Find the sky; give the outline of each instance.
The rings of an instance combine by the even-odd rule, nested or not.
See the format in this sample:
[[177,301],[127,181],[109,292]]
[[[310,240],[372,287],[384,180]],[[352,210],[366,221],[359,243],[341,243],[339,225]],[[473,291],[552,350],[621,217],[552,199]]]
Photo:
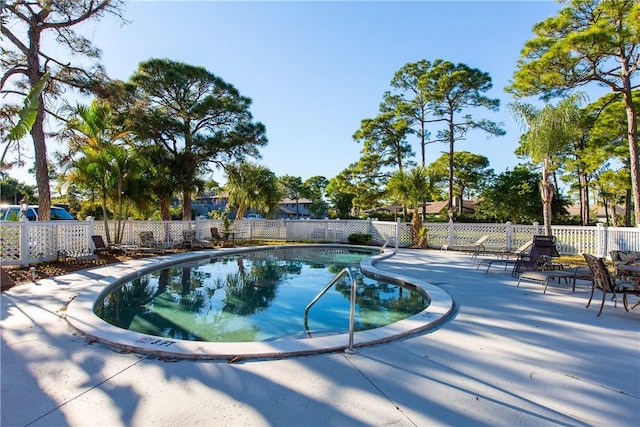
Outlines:
[[[440,59],[464,64],[490,74],[494,87],[486,94],[501,101],[500,112],[474,111],[474,118],[486,118],[503,124],[507,135],[490,138],[480,132],[470,132],[465,140],[456,144],[456,151],[468,151],[486,156],[497,174],[512,168],[521,161],[514,154],[522,130],[508,110],[512,97],[504,91],[514,73],[516,62],[526,41],[532,38],[534,24],[555,15],[561,6],[554,1],[421,1],[402,2],[330,1],[321,2],[299,1],[128,1],[124,8],[125,25],[112,17],[85,24],[80,28],[102,52],[102,61],[110,78],[128,80],[141,62],[154,58],[165,58],[203,67],[237,88],[241,94],[252,99],[251,113],[266,126],[268,145],[260,149],[263,158],[257,161],[272,170],[277,176],[292,175],[305,179],[318,175],[331,178],[358,160],[363,145],[352,138],[363,119],[376,117],[385,91],[391,90],[390,82],[395,72],[411,61]],[[449,149],[446,144],[436,143],[427,146],[426,161],[430,163]],[[420,160],[418,140],[411,136],[416,162]],[[214,178],[224,183],[224,175],[216,174]],[[34,182],[23,175],[17,179]]]

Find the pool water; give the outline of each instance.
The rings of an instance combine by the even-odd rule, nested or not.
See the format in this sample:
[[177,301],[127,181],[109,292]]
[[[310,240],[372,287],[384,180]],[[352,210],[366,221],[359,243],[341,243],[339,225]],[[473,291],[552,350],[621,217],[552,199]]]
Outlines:
[[183,340],[215,342],[238,342],[295,339],[348,332],[350,287],[348,276],[344,275],[310,308],[306,326],[304,316],[305,308],[320,291],[345,267],[351,267],[355,273],[357,285],[355,330],[360,331],[381,327],[419,313],[429,305],[428,299],[424,294],[402,286],[369,278],[360,271],[359,264],[362,259],[372,256],[371,252],[332,248],[263,250],[176,265],[143,275],[108,292],[95,304],[95,312],[100,318],[120,328],[160,337]]

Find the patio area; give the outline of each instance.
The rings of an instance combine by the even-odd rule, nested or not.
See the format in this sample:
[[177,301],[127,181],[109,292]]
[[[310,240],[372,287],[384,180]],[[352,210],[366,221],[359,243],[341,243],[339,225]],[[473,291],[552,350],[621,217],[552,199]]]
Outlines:
[[[334,353],[283,359],[238,362],[171,360],[114,350],[102,344],[88,342],[64,320],[65,305],[92,281],[123,272],[127,265],[108,265],[12,288],[2,294],[1,338],[1,426],[34,426],[265,425],[365,425],[432,426],[436,425],[545,426],[637,426],[640,418],[640,308],[630,312],[608,300],[601,316],[596,318],[601,296],[598,291],[590,308],[585,308],[591,286],[581,281],[572,293],[571,285],[551,283],[545,295],[541,284],[524,282],[517,288],[517,278],[497,267],[486,273],[470,255],[448,251],[407,249],[375,265],[379,268],[430,282],[448,292],[456,303],[456,315],[437,329],[387,343],[357,349],[356,354]],[[129,262],[150,262],[148,258]]]

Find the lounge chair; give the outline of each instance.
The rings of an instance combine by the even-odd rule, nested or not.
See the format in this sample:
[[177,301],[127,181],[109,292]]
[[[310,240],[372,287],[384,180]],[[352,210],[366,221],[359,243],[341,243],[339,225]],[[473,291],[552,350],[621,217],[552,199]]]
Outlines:
[[552,257],[557,255],[557,251],[555,247],[555,238],[552,236],[534,236],[530,251],[528,255],[517,260],[512,271],[512,275],[516,276],[523,272],[532,271],[536,271],[553,269],[559,266],[552,262]]
[[490,235],[485,235],[469,245],[457,246],[451,246],[446,244],[441,247],[441,250],[457,250],[461,251],[470,252],[472,256],[472,259],[474,259],[478,256],[480,252],[485,252],[486,248],[484,243],[489,239]]
[[104,254],[111,252],[115,250],[115,246],[108,246],[104,241],[103,237],[100,235],[93,235],[91,237],[94,247],[93,251],[94,253],[99,255]]
[[511,251],[498,252],[495,259],[484,260],[479,263],[476,269],[477,269],[481,266],[487,266],[485,273],[489,273],[488,272],[492,265],[497,264],[504,264],[504,269],[506,272],[508,265],[514,265],[520,259],[526,256],[529,252],[528,250],[532,244],[534,240],[530,240],[515,250]]
[[[522,280],[527,280],[537,282],[544,284],[544,288],[543,292],[545,294],[550,281],[555,280],[559,282],[564,279],[567,284],[569,279],[574,277],[574,273],[572,271],[558,270],[547,270],[545,271],[527,271],[520,274],[518,279],[517,286],[518,288]],[[575,284],[574,289],[575,291]]]
[[164,253],[165,251],[165,245],[160,241],[155,240],[154,235],[152,231],[144,231],[139,233],[140,239],[140,247],[135,250],[143,252]]
[[[617,295],[623,294],[623,304],[626,311],[629,311],[628,295],[633,295],[640,296],[640,286],[636,283],[619,279],[612,276],[603,258],[594,256],[589,254],[582,254],[586,261],[593,276],[594,289],[597,288],[602,292],[602,302],[597,316],[601,315],[607,294],[613,294],[614,308],[617,304]],[[586,307],[589,307],[593,297],[593,289]]]
[[228,241],[228,237],[224,236],[220,234],[217,227],[211,227],[211,229],[210,229],[213,241],[219,244],[223,244]]
[[68,250],[62,249],[57,251],[57,262],[71,262],[77,264],[82,264],[90,262],[96,262],[98,258],[98,255],[93,253],[90,249],[86,248],[78,251],[72,250]]
[[195,230],[188,229],[182,231],[183,239],[181,245],[183,247],[188,247],[192,249],[203,248],[209,248],[213,247],[213,242],[204,240],[197,239]]

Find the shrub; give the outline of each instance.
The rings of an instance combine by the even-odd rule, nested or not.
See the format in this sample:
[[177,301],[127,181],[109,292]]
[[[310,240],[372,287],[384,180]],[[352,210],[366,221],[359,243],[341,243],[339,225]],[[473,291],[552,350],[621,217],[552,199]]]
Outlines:
[[373,237],[369,234],[361,233],[353,233],[348,236],[348,239],[349,243],[356,244],[364,244],[368,243],[371,239]]

